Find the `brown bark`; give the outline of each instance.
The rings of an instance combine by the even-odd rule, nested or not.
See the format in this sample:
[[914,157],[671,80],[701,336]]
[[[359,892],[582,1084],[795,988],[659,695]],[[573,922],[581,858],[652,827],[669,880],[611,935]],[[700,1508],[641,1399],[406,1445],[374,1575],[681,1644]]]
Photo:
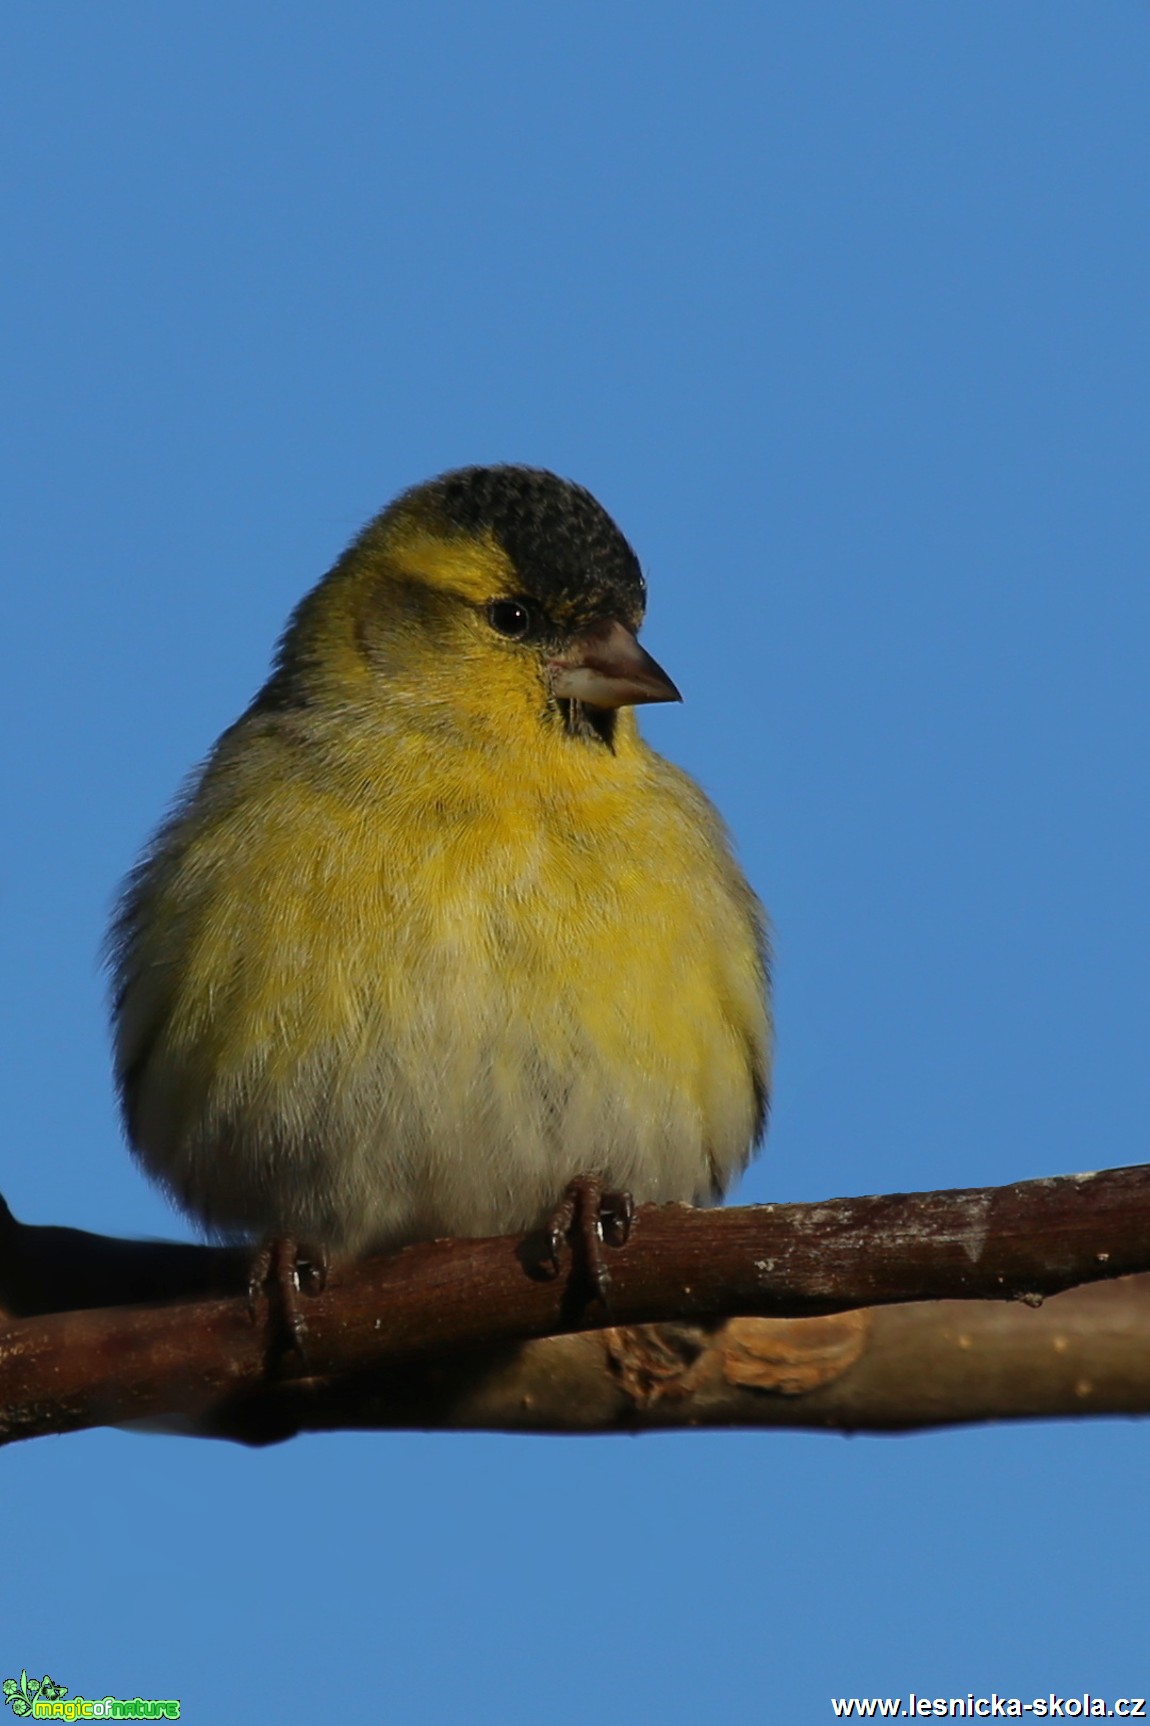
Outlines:
[[570,1434],[730,1427],[888,1433],[987,1421],[1150,1413],[1150,1274],[1077,1288],[1052,1298],[1040,1310],[1009,1302],[922,1302],[810,1319],[735,1318],[708,1334],[676,1324],[580,1333],[333,1380],[303,1380],[265,1387],[220,1403],[183,1430],[259,1444],[305,1431],[360,1429],[445,1429]]
[[[1129,1274],[1150,1270],[1150,1169],[1141,1167],[982,1189],[699,1212],[681,1206],[642,1209],[629,1245],[610,1252],[612,1313],[582,1299],[578,1271],[545,1276],[538,1242],[509,1239],[426,1243],[395,1256],[337,1268],[323,1294],[305,1298],[307,1360],[290,1351],[269,1361],[264,1324],[252,1322],[244,1292],[245,1255],[219,1250],[124,1242],[0,1220],[0,1307],[12,1316],[0,1336],[0,1439],[143,1418],[185,1422],[188,1430],[261,1442],[306,1427],[445,1426],[574,1431],[694,1424],[795,1425],[884,1430],[939,1422],[1076,1412],[1142,1412],[1150,1400],[1141,1359],[1148,1284]],[[1040,1313],[1026,1305],[1078,1284],[1118,1278],[1126,1282],[1064,1295]]]

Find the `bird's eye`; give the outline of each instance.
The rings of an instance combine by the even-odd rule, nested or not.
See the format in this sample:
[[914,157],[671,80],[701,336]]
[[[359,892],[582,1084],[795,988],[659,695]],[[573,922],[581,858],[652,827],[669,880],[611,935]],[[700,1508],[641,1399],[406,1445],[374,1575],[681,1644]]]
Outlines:
[[488,606],[487,613],[488,619],[493,628],[510,639],[522,639],[529,631],[531,624],[531,616],[526,606],[517,601],[502,600],[493,602]]

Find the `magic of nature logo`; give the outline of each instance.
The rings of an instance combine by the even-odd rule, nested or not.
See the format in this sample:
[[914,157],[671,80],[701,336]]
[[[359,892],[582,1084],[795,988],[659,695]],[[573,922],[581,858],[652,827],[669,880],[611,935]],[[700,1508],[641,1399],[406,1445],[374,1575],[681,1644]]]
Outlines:
[[181,1717],[179,1699],[116,1698],[110,1695],[97,1699],[69,1695],[68,1687],[58,1683],[47,1674],[38,1679],[29,1676],[26,1670],[22,1670],[19,1679],[5,1678],[0,1689],[4,1701],[17,1717],[38,1720],[175,1720]]

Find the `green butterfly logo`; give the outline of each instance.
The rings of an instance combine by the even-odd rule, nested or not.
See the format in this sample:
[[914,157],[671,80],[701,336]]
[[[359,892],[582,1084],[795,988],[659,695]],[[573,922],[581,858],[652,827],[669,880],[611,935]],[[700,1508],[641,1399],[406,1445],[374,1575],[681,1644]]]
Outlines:
[[34,1702],[37,1698],[47,1701],[61,1700],[68,1694],[67,1687],[59,1685],[46,1674],[42,1679],[29,1678],[27,1672],[22,1670],[19,1681],[9,1678],[4,1680],[1,1688],[4,1700],[18,1717],[31,1716]]

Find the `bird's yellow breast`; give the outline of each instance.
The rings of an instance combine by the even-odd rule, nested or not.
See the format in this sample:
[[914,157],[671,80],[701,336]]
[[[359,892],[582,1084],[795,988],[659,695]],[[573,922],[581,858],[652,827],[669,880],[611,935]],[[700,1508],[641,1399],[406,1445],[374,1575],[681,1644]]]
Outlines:
[[120,1058],[135,1141],[144,1161],[215,1228],[283,1229],[355,1248],[440,1233],[475,1234],[529,1226],[577,1172],[597,1172],[643,1199],[700,1199],[721,1188],[749,1154],[760,1110],[768,1038],[755,902],[728,854],[719,824],[697,787],[640,743],[628,714],[615,753],[558,735],[516,754],[402,729],[341,749],[337,771],[323,753],[262,723],[231,737],[182,817],[171,827],[138,885],[121,1024]]

